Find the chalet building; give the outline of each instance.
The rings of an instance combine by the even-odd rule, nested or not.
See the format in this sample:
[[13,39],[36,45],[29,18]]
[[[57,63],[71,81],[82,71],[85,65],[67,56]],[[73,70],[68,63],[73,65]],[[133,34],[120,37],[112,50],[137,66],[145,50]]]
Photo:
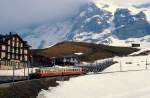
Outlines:
[[0,35],[0,69],[12,69],[14,65],[16,69],[17,68],[21,68],[24,67],[28,65],[30,59],[29,50],[30,47],[25,40],[24,42],[23,40],[18,34],[14,34],[10,33],[8,36],[8,34],[4,35]]
[[36,52],[32,52],[32,61],[31,59],[32,63],[32,66],[37,67],[45,67],[60,66],[75,66],[76,64],[80,64],[80,61],[78,57],[76,56],[66,56],[52,57],[48,57],[40,55]]
[[53,66],[50,58],[48,57],[47,57],[40,55],[32,53],[32,61],[31,59],[32,63],[32,66],[37,67],[52,67]]
[[80,61],[78,57],[73,55],[69,55],[71,56],[66,56],[56,57],[52,58],[52,64],[54,65],[67,66],[75,66],[76,64],[80,64]]

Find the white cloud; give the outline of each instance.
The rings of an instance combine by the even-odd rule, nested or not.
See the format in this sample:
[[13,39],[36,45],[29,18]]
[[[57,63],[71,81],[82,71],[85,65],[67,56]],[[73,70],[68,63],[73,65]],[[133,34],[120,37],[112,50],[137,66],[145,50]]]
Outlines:
[[[52,22],[52,20],[58,20],[75,13],[78,9],[80,5],[84,4],[85,2],[94,1],[92,0],[0,0],[0,31],[13,31],[17,28],[24,28],[28,26],[28,27],[40,24],[46,22]],[[138,4],[150,2],[150,0],[98,0],[98,1],[106,3],[112,3],[117,4],[123,6],[125,5]]]
[[22,27],[29,25],[39,24],[48,20],[50,21],[56,19],[60,19],[64,17],[68,16],[73,13],[78,9],[80,5],[90,0],[0,0],[0,31],[11,30]]

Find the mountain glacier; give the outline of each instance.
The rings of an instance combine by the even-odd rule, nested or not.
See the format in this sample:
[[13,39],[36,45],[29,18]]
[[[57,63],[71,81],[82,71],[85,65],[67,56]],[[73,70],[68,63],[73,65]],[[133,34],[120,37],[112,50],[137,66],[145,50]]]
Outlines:
[[126,46],[132,43],[149,43],[150,41],[150,25],[149,20],[150,14],[148,13],[150,10],[148,5],[143,5],[145,4],[139,5],[133,5],[126,7],[119,6],[114,4],[107,4],[101,1],[103,1],[104,0],[100,1],[96,1],[93,3],[88,3],[81,7],[77,14],[70,16],[65,19],[61,21],[57,21],[52,23],[42,24],[29,31],[31,32],[20,33],[24,38],[26,40],[34,47],[31,48],[43,48],[48,47],[62,41],[67,41],[65,40],[74,41],[79,41],[91,43],[102,44],[113,45]]

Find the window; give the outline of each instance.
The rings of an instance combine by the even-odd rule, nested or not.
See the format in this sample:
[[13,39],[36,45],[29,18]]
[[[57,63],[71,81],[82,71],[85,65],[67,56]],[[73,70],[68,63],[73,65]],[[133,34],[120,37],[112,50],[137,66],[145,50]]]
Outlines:
[[25,61],[27,61],[28,60],[26,55],[25,57]]
[[12,54],[12,59],[14,59],[14,54]]
[[12,46],[15,46],[15,42],[13,40]]
[[2,45],[2,50],[6,50],[6,46],[4,45]]
[[9,39],[8,41],[8,45],[10,45],[11,41]]
[[19,42],[17,42],[16,45],[16,47],[19,47]]
[[20,54],[23,54],[23,49],[20,49]]
[[8,52],[10,52],[10,46],[8,46]]
[[18,48],[16,49],[16,53],[19,53]]
[[8,54],[8,59],[10,59],[10,54]]
[[13,37],[13,42],[15,39],[15,37]]
[[20,56],[20,60],[23,60],[22,57],[23,56]]
[[1,52],[1,58],[5,58],[6,57],[6,53],[5,52]]
[[16,59],[18,59],[18,55],[16,55]]
[[13,47],[12,49],[12,53],[15,53],[15,49]]
[[27,49],[26,50],[25,48],[24,53],[27,54]]

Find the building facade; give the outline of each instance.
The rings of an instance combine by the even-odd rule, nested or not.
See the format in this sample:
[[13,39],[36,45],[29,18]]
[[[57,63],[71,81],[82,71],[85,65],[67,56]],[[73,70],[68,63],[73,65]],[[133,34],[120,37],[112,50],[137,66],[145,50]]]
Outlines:
[[45,67],[60,66],[75,66],[81,63],[80,62],[80,61],[78,57],[76,56],[72,56],[68,55],[70,56],[66,56],[52,57],[48,57],[44,56],[34,53],[32,53],[32,61],[31,59],[32,63],[32,66],[37,67]]
[[80,62],[80,61],[78,57],[76,56],[71,55],[67,56],[55,57],[51,58],[52,64],[53,65],[66,66],[75,66],[81,63]]
[[0,35],[0,62],[1,60],[0,65],[0,69],[12,69],[15,65],[15,68],[19,68],[26,67],[28,65],[30,58],[29,49],[30,47],[25,40],[24,42],[23,39],[17,34],[11,34],[11,33],[8,35]]
[[33,68],[34,67],[52,67],[53,66],[50,58],[48,57],[43,56],[35,54],[32,54],[32,60],[31,60]]

